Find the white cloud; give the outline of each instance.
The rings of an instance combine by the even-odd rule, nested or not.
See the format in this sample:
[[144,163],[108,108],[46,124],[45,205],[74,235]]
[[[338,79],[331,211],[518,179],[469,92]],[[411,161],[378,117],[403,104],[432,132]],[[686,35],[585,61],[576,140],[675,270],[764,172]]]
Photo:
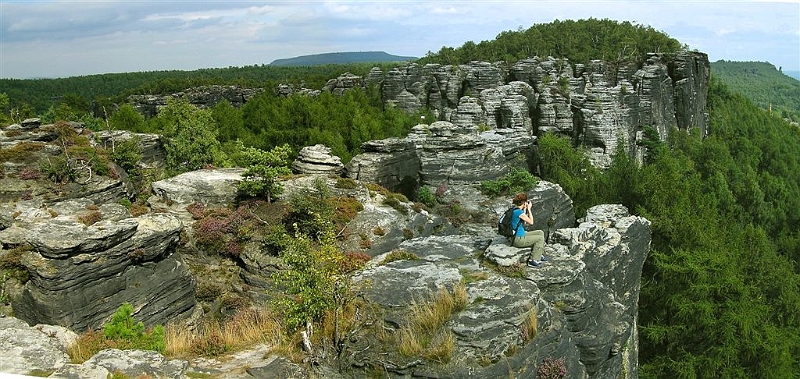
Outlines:
[[[800,1],[590,1],[586,0],[556,1],[491,0],[469,1],[266,1],[137,1],[30,1],[0,0],[0,77],[32,77],[82,75],[95,73],[163,69],[189,69],[267,63],[279,58],[334,51],[383,50],[393,54],[422,56],[428,51],[437,51],[443,46],[460,46],[467,41],[491,40],[502,32],[560,19],[605,18],[651,26],[694,48],[707,52],[712,59],[769,61],[788,70],[800,69]],[[53,56],[69,56],[70,60],[52,59]]]

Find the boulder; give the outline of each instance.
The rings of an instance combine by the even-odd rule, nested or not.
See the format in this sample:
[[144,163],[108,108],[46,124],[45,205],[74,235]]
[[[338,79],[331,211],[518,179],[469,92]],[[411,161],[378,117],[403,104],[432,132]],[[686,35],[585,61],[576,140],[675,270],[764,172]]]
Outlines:
[[341,157],[330,155],[331,150],[329,147],[319,144],[312,146],[307,146],[301,149],[296,160],[292,164],[292,169],[295,173],[304,174],[327,174],[339,176],[344,170],[344,166],[341,161]]
[[76,338],[74,333],[56,327],[38,328],[31,327],[22,320],[11,317],[0,317],[0,373],[28,375],[33,375],[39,373],[48,373],[68,363],[70,359],[66,352],[66,346],[67,340]]
[[183,225],[176,217],[168,214],[148,214],[143,216],[116,221],[103,221],[87,226],[73,221],[56,219],[35,224],[26,239],[35,249],[22,254],[21,261],[30,277],[22,292],[12,303],[16,315],[27,322],[60,325],[79,331],[102,326],[109,316],[124,302],[131,302],[136,310],[134,317],[148,325],[164,324],[172,320],[188,317],[195,310],[194,281],[181,257],[175,250]]
[[238,186],[242,179],[243,168],[214,168],[212,169],[204,169],[183,173],[174,177],[151,183],[153,192],[162,202],[169,203],[190,204],[196,202],[200,202],[208,206],[226,206],[233,203],[238,193]]

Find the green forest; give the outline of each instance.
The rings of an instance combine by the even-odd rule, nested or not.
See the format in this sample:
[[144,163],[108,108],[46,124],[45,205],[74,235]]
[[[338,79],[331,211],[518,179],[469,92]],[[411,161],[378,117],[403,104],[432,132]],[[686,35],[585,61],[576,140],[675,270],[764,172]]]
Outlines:
[[570,142],[553,136],[544,136],[538,145],[542,151],[544,179],[560,183],[576,202],[580,210],[597,203],[620,203],[652,222],[652,247],[643,272],[639,322],[640,339],[639,374],[641,378],[792,378],[800,371],[800,264],[800,199],[800,130],[775,115],[770,114],[714,79],[709,96],[713,135],[704,139],[696,134],[672,130],[667,142],[653,144],[647,164],[639,167],[622,152],[615,155],[612,166],[604,172],[593,169],[582,154],[573,152]]
[[762,108],[775,113],[781,117],[800,123],[800,81],[785,74],[778,68],[767,62],[736,62],[720,60],[711,64],[713,75],[728,86],[732,90],[741,94]]
[[[712,134],[704,139],[695,132],[672,131],[667,141],[649,141],[646,164],[639,166],[619,149],[610,168],[598,171],[570,141],[551,135],[541,136],[538,143],[543,179],[560,184],[573,199],[579,215],[594,204],[619,203],[652,222],[653,243],[643,271],[639,319],[639,376],[643,378],[792,378],[800,371],[800,181],[800,129],[786,121],[784,115],[743,94],[728,78],[713,71],[708,98]],[[326,80],[346,71],[364,75],[371,65],[358,66],[329,66],[297,68],[247,67],[200,71],[116,74],[64,79],[0,81],[0,107],[4,124],[25,116],[40,115],[46,120],[83,120],[91,127],[157,132],[192,143],[172,146],[178,153],[205,152],[190,167],[176,163],[170,168],[175,172],[209,164],[236,165],[242,145],[267,150],[286,143],[295,150],[308,144],[325,143],[347,162],[365,140],[405,135],[420,117],[383,108],[376,90],[352,91],[343,96],[281,97],[265,92],[237,109],[224,102],[209,110],[200,110],[186,103],[173,102],[163,114],[147,121],[125,104],[110,116],[108,125],[94,113],[96,105],[117,101],[132,93],[167,93],[198,84],[242,84],[265,87],[276,82],[304,83],[316,89]],[[682,48],[679,42],[651,28],[624,22],[591,19],[535,25],[526,30],[502,32],[494,41],[468,42],[458,48],[443,47],[438,53],[431,53],[417,62],[459,63],[474,60],[516,60],[536,55],[566,57],[575,63],[596,59],[642,61],[646,52],[670,53]],[[771,97],[767,84],[762,93]]]

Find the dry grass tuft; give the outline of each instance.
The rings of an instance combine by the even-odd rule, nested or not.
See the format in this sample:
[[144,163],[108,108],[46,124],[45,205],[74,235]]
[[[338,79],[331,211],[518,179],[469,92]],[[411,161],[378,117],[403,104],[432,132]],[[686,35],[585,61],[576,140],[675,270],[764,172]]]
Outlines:
[[166,356],[180,358],[194,355],[217,356],[233,350],[237,350],[253,346],[260,343],[271,344],[278,344],[283,338],[283,330],[278,318],[267,310],[243,309],[229,320],[221,324],[217,322],[206,322],[193,331],[178,325],[171,325],[166,328]]
[[467,293],[463,284],[459,284],[454,287],[452,294],[445,288],[440,288],[429,301],[422,303],[415,303],[409,308],[408,323],[400,329],[398,349],[402,355],[409,356],[420,356],[438,363],[448,363],[455,348],[455,338],[450,330],[443,328],[454,312],[458,312],[465,309],[467,304]]
[[525,342],[529,341],[536,337],[537,333],[538,323],[536,311],[535,307],[531,306],[528,312],[527,316],[523,322],[521,327],[522,339]]

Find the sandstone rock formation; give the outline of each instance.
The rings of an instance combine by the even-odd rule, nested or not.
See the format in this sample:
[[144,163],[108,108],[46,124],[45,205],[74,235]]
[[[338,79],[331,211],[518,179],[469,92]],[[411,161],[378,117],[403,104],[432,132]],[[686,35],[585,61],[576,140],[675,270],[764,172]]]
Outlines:
[[190,103],[203,109],[212,107],[221,101],[226,99],[233,107],[239,107],[252,97],[264,90],[257,88],[244,88],[237,86],[233,86],[211,85],[212,86],[193,87],[180,92],[165,96],[159,95],[131,95],[127,100],[136,110],[147,118],[155,116],[161,108],[167,104],[167,99],[171,98],[178,99],[185,99]]
[[[521,127],[537,135],[550,131],[563,135],[584,144],[596,165],[607,166],[619,142],[623,142],[631,155],[641,157],[641,149],[635,144],[642,139],[642,128],[654,127],[664,139],[669,128],[697,128],[706,134],[708,125],[706,105],[710,67],[706,53],[682,52],[671,58],[658,54],[650,54],[642,66],[593,61],[587,65],[571,63],[564,59],[533,57],[507,66],[500,63],[475,62],[457,66],[430,64],[421,67],[414,63],[388,71],[384,76],[381,87],[384,103],[412,112],[426,107],[435,111],[439,118],[467,128],[483,126],[493,128]],[[370,72],[370,80],[376,80],[378,72]]]
[[138,133],[134,133],[126,131],[101,131],[94,134],[99,140],[101,145],[108,150],[113,149],[114,144],[129,140],[133,138],[137,138],[141,147],[142,157],[138,164],[142,168],[163,168],[166,164],[166,153],[161,136],[157,134]]
[[25,240],[34,248],[22,254],[21,261],[30,276],[21,295],[16,297],[12,303],[16,316],[32,324],[36,323],[61,325],[77,331],[100,327],[123,302],[131,302],[136,309],[135,318],[149,325],[164,324],[171,320],[188,317],[195,310],[194,282],[180,256],[173,253],[183,226],[176,217],[166,214],[149,214],[136,218],[102,220],[88,226],[59,216],[51,220],[39,222],[29,227]]
[[185,205],[195,202],[201,202],[207,205],[218,206],[232,204],[238,193],[238,185],[242,179],[241,175],[245,170],[241,168],[216,168],[192,171],[180,174],[174,177],[158,181],[152,183],[153,194],[158,197],[161,202],[169,203],[173,202]]
[[339,175],[343,172],[344,168],[340,157],[330,155],[331,150],[330,148],[320,144],[312,146],[308,146],[301,149],[296,160],[292,164],[291,168],[295,173],[304,174],[322,174]]
[[[468,308],[456,314],[447,325],[455,333],[457,350],[447,373],[447,377],[501,377],[511,371],[522,377],[535,377],[535,369],[544,357],[563,357],[572,377],[611,378],[635,371],[637,360],[637,304],[641,269],[650,244],[649,221],[631,215],[621,206],[606,205],[593,208],[577,228],[558,229],[546,249],[547,261],[542,267],[525,269],[524,278],[518,279],[501,275],[481,264],[480,252],[495,244],[505,242],[468,235],[432,236],[402,242],[398,248],[416,255],[420,259],[397,261],[365,270],[360,277],[370,282],[366,296],[394,313],[429,295],[439,287],[450,288],[465,281],[465,276],[485,278],[467,282]],[[403,368],[406,362],[396,362],[398,367],[388,369],[399,375],[434,377],[445,374],[432,367],[418,366]],[[367,338],[355,347],[353,361],[363,363],[379,358],[380,354],[367,346],[376,342]],[[520,331],[528,312],[535,312],[538,320],[538,335],[527,343]],[[484,367],[475,364],[479,360],[497,362]]]
[[412,190],[421,185],[438,185],[444,183],[471,183],[498,178],[508,173],[512,167],[525,167],[534,138],[520,128],[493,130],[480,133],[474,128],[469,126],[465,127],[444,121],[438,121],[429,125],[421,124],[416,126],[408,137],[402,139],[392,138],[386,140],[365,142],[361,148],[363,153],[356,155],[346,166],[345,176],[352,178],[377,183],[393,190],[407,192],[408,187]]

